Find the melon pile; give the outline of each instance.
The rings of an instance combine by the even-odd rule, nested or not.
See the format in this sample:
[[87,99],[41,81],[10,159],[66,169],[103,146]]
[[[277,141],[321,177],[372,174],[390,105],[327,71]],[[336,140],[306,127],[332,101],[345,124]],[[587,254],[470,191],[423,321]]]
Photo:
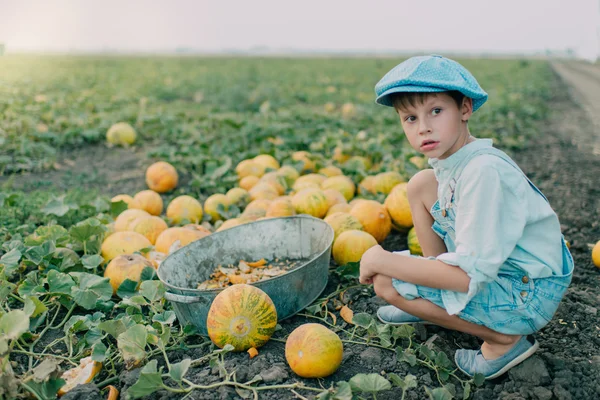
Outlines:
[[[105,238],[101,251],[106,263],[120,256],[130,256],[140,252],[155,268],[170,253],[210,234],[250,222],[271,218],[306,214],[323,219],[333,227],[335,237],[332,252],[335,262],[340,265],[358,261],[366,250],[386,239],[392,229],[407,231],[413,226],[412,217],[407,199],[405,178],[398,172],[390,171],[367,176],[357,182],[343,173],[343,168],[358,166],[367,170],[372,167],[370,160],[366,157],[345,155],[338,151],[329,165],[320,166],[315,157],[306,151],[291,153],[289,160],[294,165],[283,165],[271,155],[263,154],[239,162],[235,168],[239,184],[225,193],[216,193],[203,200],[184,194],[174,197],[165,207],[162,194],[175,190],[179,181],[177,170],[169,163],[162,161],[153,164],[145,171],[148,188],[133,195],[121,194],[112,197],[113,202],[124,201],[128,208],[119,215],[109,227],[109,236]],[[115,282],[134,277],[143,266],[139,258],[134,260],[121,258],[114,262],[124,267],[112,268]],[[374,199],[378,197],[386,199],[382,204]],[[126,264],[132,272],[124,273]],[[131,268],[130,263],[136,264],[139,268]]]

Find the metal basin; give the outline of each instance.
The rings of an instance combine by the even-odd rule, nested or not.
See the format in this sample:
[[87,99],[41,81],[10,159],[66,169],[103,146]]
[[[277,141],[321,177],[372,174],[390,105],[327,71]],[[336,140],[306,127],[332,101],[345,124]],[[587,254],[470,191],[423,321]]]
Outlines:
[[275,304],[279,321],[292,316],[313,302],[322,292],[327,284],[329,264],[334,233],[330,225],[322,220],[305,215],[268,219],[241,225],[213,234],[191,243],[168,256],[161,264],[157,272],[159,278],[166,288],[165,298],[173,303],[174,310],[181,324],[192,323],[202,335],[207,335],[206,322],[208,311],[213,300],[223,289],[200,290],[195,289],[199,283],[210,278],[210,275],[218,265],[237,264],[240,260],[255,261],[263,258],[270,262],[275,259],[286,260],[301,260],[296,267],[285,274],[252,284],[267,293]]

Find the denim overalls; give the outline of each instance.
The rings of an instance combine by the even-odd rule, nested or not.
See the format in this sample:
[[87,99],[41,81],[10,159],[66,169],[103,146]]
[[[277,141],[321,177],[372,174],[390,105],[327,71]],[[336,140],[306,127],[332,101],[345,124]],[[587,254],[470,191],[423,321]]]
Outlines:
[[[530,334],[539,330],[549,322],[554,314],[571,281],[574,266],[573,259],[567,247],[563,236],[561,234],[563,274],[542,278],[529,278],[526,271],[507,261],[500,267],[497,278],[483,287],[475,295],[457,315],[466,321],[485,326],[500,333],[518,335]],[[453,205],[454,198],[453,187],[438,187],[438,197],[443,200],[436,201],[430,211],[434,219],[432,229],[443,239],[449,253],[455,251],[455,211]],[[445,309],[441,290],[412,284],[393,279],[393,284],[400,294],[408,299],[422,297]],[[509,156],[494,147],[484,147],[474,151],[462,160],[453,176],[456,182],[464,168],[473,157],[484,154],[490,154],[500,157],[522,173],[534,190],[547,200],[540,190],[531,182]]]

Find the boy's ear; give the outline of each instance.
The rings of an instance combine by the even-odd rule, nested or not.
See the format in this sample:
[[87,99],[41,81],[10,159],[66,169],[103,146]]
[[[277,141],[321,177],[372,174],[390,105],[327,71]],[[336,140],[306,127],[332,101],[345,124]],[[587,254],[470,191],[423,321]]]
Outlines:
[[461,110],[462,116],[461,118],[463,122],[468,122],[468,121],[473,113],[473,103],[472,98],[468,97],[464,97],[463,100]]

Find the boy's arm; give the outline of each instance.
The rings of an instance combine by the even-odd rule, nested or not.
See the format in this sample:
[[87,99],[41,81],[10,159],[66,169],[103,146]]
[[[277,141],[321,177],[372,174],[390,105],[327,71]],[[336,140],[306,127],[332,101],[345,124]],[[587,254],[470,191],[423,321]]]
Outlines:
[[469,288],[470,278],[465,271],[456,266],[452,266],[441,261],[414,257],[410,257],[385,251],[381,246],[375,246],[364,253],[361,262],[361,276],[366,276],[369,278],[376,274],[380,274],[415,284],[428,287],[467,293]]

